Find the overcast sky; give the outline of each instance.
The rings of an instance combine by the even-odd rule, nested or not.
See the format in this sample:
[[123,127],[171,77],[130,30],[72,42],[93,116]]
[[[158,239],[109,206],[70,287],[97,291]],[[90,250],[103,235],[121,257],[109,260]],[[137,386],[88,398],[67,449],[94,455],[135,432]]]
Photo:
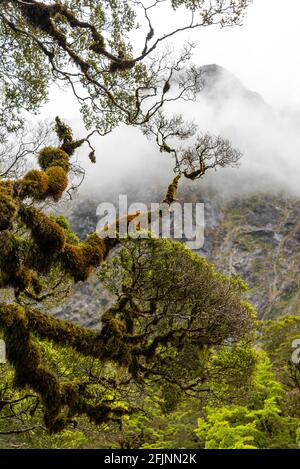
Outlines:
[[[199,65],[214,63],[224,66],[233,73],[249,88],[261,94],[265,100],[274,107],[281,108],[292,107],[300,113],[300,56],[299,52],[300,36],[300,0],[254,0],[247,13],[243,26],[223,29],[213,27],[198,29],[195,33],[177,37],[175,49],[187,39],[193,39],[199,44],[195,52],[194,61]],[[93,179],[96,186],[111,179],[112,169],[118,168],[118,175],[128,179],[128,170],[134,167],[137,174],[153,174],[157,179],[157,165],[167,164],[166,172],[160,170],[163,177],[169,178],[173,170],[168,166],[172,161],[162,160],[156,146],[143,142],[141,134],[136,132],[133,137],[128,138],[128,130],[115,133],[96,142],[98,165],[91,171],[89,162],[86,181],[86,188],[91,186]],[[271,161],[274,174],[279,175],[290,185],[291,177],[295,178],[294,186],[299,188],[298,174],[300,170],[298,121],[293,113],[286,122],[279,122],[286,127],[279,132],[277,127],[265,128],[263,120],[259,116],[254,116],[258,126],[255,131],[256,147],[244,152],[243,161],[247,172],[250,167],[261,168],[261,174],[269,170]],[[81,120],[76,102],[70,92],[60,97],[55,90],[51,97],[51,101],[43,110],[43,116],[53,120],[57,113],[71,123],[79,136],[82,131],[78,127]],[[173,21],[184,20],[179,13],[170,19],[170,10],[166,10],[168,21],[161,21],[162,14],[154,20],[156,34],[161,28],[173,29]],[[246,109],[243,115],[245,146],[249,115]],[[219,131],[224,133],[231,110],[228,108],[228,115],[224,116],[223,123]],[[120,158],[116,149],[122,148],[122,158]],[[287,152],[286,145],[287,139],[291,147]],[[253,139],[250,129],[249,142]],[[207,125],[211,122],[205,116]],[[243,176],[239,169],[238,177]],[[59,113],[57,107],[58,101],[60,105]],[[128,143],[134,141],[134,147]],[[130,177],[137,178],[130,173]],[[276,157],[279,162],[276,166]]]
[[199,63],[216,63],[225,67],[235,74],[250,88],[262,94],[266,100],[275,105],[300,107],[300,55],[299,51],[300,41],[300,0],[254,0],[248,11],[242,27],[238,27],[226,29],[212,28],[203,29],[197,33],[197,40],[200,44],[197,53],[197,62],[199,56]]

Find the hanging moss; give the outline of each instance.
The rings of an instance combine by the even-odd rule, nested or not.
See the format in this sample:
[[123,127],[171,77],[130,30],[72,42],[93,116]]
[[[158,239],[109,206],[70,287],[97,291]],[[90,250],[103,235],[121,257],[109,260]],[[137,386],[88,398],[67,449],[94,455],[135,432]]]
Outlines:
[[61,260],[63,267],[67,273],[72,276],[75,281],[83,281],[87,279],[93,268],[99,266],[104,258],[107,254],[107,248],[104,240],[102,240],[96,233],[88,236],[86,240],[76,245],[69,244],[67,243],[61,257]]
[[67,239],[67,243],[76,245],[80,243],[80,240],[78,236],[72,231],[69,223],[66,217],[62,215],[55,216],[51,215],[53,216],[50,216],[50,219],[54,221],[64,229],[66,233]]
[[12,222],[15,218],[17,213],[18,207],[16,200],[14,200],[13,195],[13,181],[0,181],[0,231],[5,230],[11,227]]
[[84,252],[87,262],[91,265],[95,267],[99,266],[102,261],[107,255],[107,248],[104,240],[99,237],[96,233],[92,233],[94,234],[88,235],[84,243]]
[[42,200],[45,198],[48,188],[48,176],[44,171],[32,170],[26,174],[22,180],[22,186],[20,192],[20,197],[22,198],[29,197],[33,197],[37,200]]
[[64,251],[62,255],[62,262],[64,270],[72,276],[76,282],[79,281],[83,281],[87,279],[91,271],[91,266],[87,265],[83,249],[81,245],[74,245],[66,244]]
[[63,250],[66,242],[66,235],[64,229],[44,214],[34,207],[29,207],[27,208],[23,207],[20,211],[20,215],[23,222],[31,232],[32,237],[38,245],[41,250],[48,255],[54,253],[58,253]]
[[36,5],[23,4],[21,8],[23,13],[29,21],[34,27],[38,27],[46,31],[50,24],[51,14],[50,15],[51,10],[47,6],[42,4]]
[[179,179],[180,181],[180,175],[177,175],[173,180],[171,184],[168,187],[167,193],[165,199],[162,201],[167,204],[170,205],[176,200],[176,195],[178,187]]
[[23,265],[15,272],[11,280],[11,285],[15,288],[16,292],[17,295],[25,290],[31,285],[32,279],[32,274],[29,269],[25,266]]
[[[76,280],[86,280],[93,269],[101,264],[118,239],[102,239],[96,234],[89,235],[82,243],[73,232],[64,216],[50,217],[31,205],[26,205],[26,198],[30,197],[35,201],[41,201],[51,196],[58,201],[68,184],[69,155],[83,142],[73,140],[72,131],[57,118],[57,132],[62,144],[61,148],[46,147],[39,153],[38,158],[41,170],[30,170],[22,179],[14,181],[0,181],[0,263],[0,273],[1,287],[13,287],[18,303],[26,295],[31,298],[41,294],[47,280],[47,276],[53,268],[60,268]],[[90,404],[85,396],[85,386],[61,382],[54,372],[43,363],[43,357],[39,347],[35,340],[35,335],[44,340],[51,340],[61,346],[70,346],[84,355],[105,360],[111,359],[120,364],[130,364],[132,360],[131,346],[125,343],[129,322],[119,315],[113,315],[103,331],[97,333],[56,319],[43,312],[26,309],[16,304],[0,304],[0,328],[3,332],[7,347],[7,357],[15,371],[15,386],[30,389],[39,395],[44,411],[44,423],[50,433],[59,432],[69,425],[74,415],[85,414],[93,421],[99,424],[111,420],[117,420],[126,412],[122,409],[113,409],[105,403]],[[17,236],[11,229],[16,218],[16,229],[22,236]]]
[[68,178],[66,173],[64,169],[58,166],[54,166],[49,168],[46,172],[48,179],[48,189],[47,194],[52,197],[57,202],[62,196],[68,185]]
[[73,138],[73,134],[72,130],[68,125],[61,121],[59,117],[56,117],[56,123],[55,130],[59,138],[62,142],[61,149],[66,152],[69,156],[73,155],[74,151],[83,144],[85,140],[84,139],[78,140],[74,140]]
[[118,61],[113,61],[111,62],[109,67],[109,71],[113,73],[115,72],[119,72],[124,71],[131,69],[135,66],[135,60],[122,60]]
[[18,294],[23,289],[23,285],[28,285],[27,273],[24,271],[25,267],[22,268],[24,255],[27,245],[26,241],[7,231],[0,234],[0,269],[3,286],[11,286],[15,288]]
[[96,163],[96,155],[94,150],[92,150],[89,154],[88,156],[91,162],[94,164]]
[[67,171],[69,170],[69,155],[64,150],[60,148],[50,147],[45,147],[39,152],[38,157],[38,161],[41,168],[45,171],[53,166],[58,167],[58,166]]

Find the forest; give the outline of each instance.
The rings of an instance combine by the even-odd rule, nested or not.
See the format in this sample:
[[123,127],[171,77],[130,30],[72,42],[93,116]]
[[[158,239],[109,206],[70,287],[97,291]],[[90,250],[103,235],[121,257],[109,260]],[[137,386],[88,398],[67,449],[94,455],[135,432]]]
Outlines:
[[[274,298],[273,313],[264,315],[252,301],[252,288],[241,275],[220,269],[202,254],[190,248],[184,238],[156,236],[151,229],[151,221],[159,221],[179,203],[184,203],[184,193],[194,194],[210,176],[235,168],[238,176],[244,153],[225,135],[206,132],[194,121],[177,111],[184,104],[194,103],[205,84],[201,69],[193,64],[194,42],[181,40],[184,32],[218,28],[222,30],[243,28],[243,20],[252,6],[252,0],[0,0],[0,321],[0,449],[7,449],[111,449],[300,449],[300,316],[293,304],[293,311],[280,309]],[[150,187],[158,195],[160,206],[156,212],[142,213],[138,210],[101,229],[93,230],[83,237],[72,224],[69,215],[90,173],[100,170],[106,155],[101,150],[102,141],[129,128],[145,136],[150,155],[156,151],[169,168],[166,187]],[[80,314],[77,322],[53,313],[64,306],[77,286],[87,285],[91,277],[96,290],[109,299],[98,313],[100,326],[88,327]],[[65,117],[64,103],[55,96],[58,89],[72,96],[75,114],[80,113],[80,126]],[[143,202],[148,203],[147,189],[133,176],[129,182],[132,192],[146,193]],[[55,113],[50,121],[42,121],[41,108],[51,102]],[[298,285],[280,295],[281,306],[291,302]],[[111,171],[109,185],[122,170],[117,164]],[[134,151],[135,141],[128,138],[128,151]],[[117,144],[110,151],[122,157]],[[244,237],[244,252],[250,249]],[[289,242],[292,232],[284,231]],[[253,266],[253,275],[260,271]]]

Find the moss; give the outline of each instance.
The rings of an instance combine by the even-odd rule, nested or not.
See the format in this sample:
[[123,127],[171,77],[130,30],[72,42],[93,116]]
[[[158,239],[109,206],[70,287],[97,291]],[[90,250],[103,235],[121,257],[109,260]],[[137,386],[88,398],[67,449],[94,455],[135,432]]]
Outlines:
[[69,170],[69,156],[64,150],[60,148],[50,147],[45,147],[39,152],[38,157],[38,161],[41,168],[45,171],[53,166],[58,167],[58,166],[67,171]]
[[88,266],[84,255],[84,251],[81,245],[75,245],[67,244],[62,255],[62,262],[64,270],[68,273],[73,277],[75,281],[83,281],[87,279],[91,271],[91,266]]
[[13,199],[7,198],[2,198],[0,201],[0,231],[5,230],[11,227],[12,221],[15,217],[17,212],[17,206],[14,202]]
[[23,13],[32,25],[32,26],[42,28],[44,31],[50,23],[51,15],[50,16],[50,11],[48,7],[41,4],[34,6],[36,5],[28,5],[24,4],[21,8]]
[[22,181],[22,187],[20,193],[20,198],[27,197],[33,197],[37,200],[42,200],[44,199],[48,189],[48,176],[44,171],[30,170],[24,177]]
[[105,50],[105,40],[103,36],[97,31],[95,30],[92,35],[94,40],[91,44],[89,48],[95,52],[96,53],[100,54],[104,52]]
[[1,304],[0,324],[3,328],[6,345],[8,361],[12,363],[15,369],[15,382],[16,386],[23,388],[28,386],[40,395],[45,408],[45,416],[44,421],[49,430],[53,432],[53,427],[62,407],[60,392],[60,384],[55,374],[42,365],[41,354],[36,344],[31,338],[28,328],[28,318],[25,309],[17,304],[5,305]]
[[96,162],[96,157],[95,152],[93,149],[89,154],[88,156],[91,162],[95,164]]
[[13,194],[14,181],[10,180],[0,180],[0,191],[1,197],[4,196],[12,196]]
[[47,194],[52,197],[57,202],[62,196],[68,185],[68,179],[67,174],[64,169],[58,166],[53,166],[48,169],[46,173],[48,178],[48,189]]
[[33,274],[32,275],[31,282],[31,286],[35,294],[39,295],[42,291],[43,289],[43,285],[41,280],[37,274],[35,273]]
[[12,223],[16,216],[18,208],[18,205],[16,201],[13,197],[13,181],[1,181],[0,184],[0,231],[5,230],[11,227]]
[[78,236],[72,231],[69,223],[67,219],[63,215],[60,215],[56,216],[50,216],[50,219],[54,221],[58,224],[65,230],[67,238],[67,243],[76,245],[80,243],[80,240]]
[[95,267],[99,266],[102,261],[107,253],[107,249],[104,240],[99,237],[95,232],[87,237],[84,243],[84,247],[85,255],[87,262],[91,265]]
[[35,208],[31,207],[24,208],[20,211],[21,219],[28,229],[30,229],[32,237],[42,251],[48,255],[61,252],[64,248],[66,241],[66,235],[64,229],[44,214]]
[[15,273],[12,278],[11,281],[11,285],[15,288],[16,292],[17,295],[25,290],[31,285],[32,279],[32,274],[31,272],[26,266],[22,265]]
[[96,267],[100,265],[106,254],[107,250],[105,243],[105,241],[100,238],[96,234],[92,234],[83,242],[77,245],[74,245],[67,243],[61,258],[63,267],[67,273],[72,276],[75,281],[83,281],[87,279],[91,272],[93,267]]
[[163,143],[160,147],[160,152],[165,152],[170,153],[172,152],[172,148],[164,142]]
[[74,140],[73,137],[73,133],[71,129],[68,125],[61,121],[59,117],[56,117],[56,123],[55,130],[59,138],[62,142],[62,144],[61,149],[67,153],[70,157],[75,151],[75,150],[83,144],[85,140],[84,139],[78,140]]
[[119,61],[113,61],[111,62],[109,67],[109,71],[113,73],[118,72],[125,71],[131,69],[135,66],[135,60],[121,60]]
[[177,175],[173,180],[171,184],[168,187],[167,193],[165,199],[162,201],[167,204],[170,205],[177,199],[175,199],[178,187],[178,184],[180,179],[180,175]]
[[163,94],[167,93],[170,89],[171,88],[169,80],[167,80],[164,85],[163,90]]
[[16,291],[18,293],[26,288],[30,281],[28,277],[26,269],[23,265],[23,259],[27,244],[24,240],[9,232],[1,233],[0,238],[1,253],[0,258],[0,267],[3,286],[12,286]]

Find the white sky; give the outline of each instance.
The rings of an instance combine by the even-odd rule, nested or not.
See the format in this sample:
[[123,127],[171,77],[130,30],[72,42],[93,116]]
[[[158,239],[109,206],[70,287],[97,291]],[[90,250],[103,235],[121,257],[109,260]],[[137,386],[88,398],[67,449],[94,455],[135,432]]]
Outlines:
[[[224,66],[241,80],[245,86],[261,94],[266,101],[277,108],[294,108],[300,115],[300,56],[299,52],[300,38],[300,0],[254,0],[241,27],[228,28],[222,29],[215,27],[204,28],[176,38],[176,48],[183,43],[185,39],[193,39],[199,44],[194,55],[194,61],[199,65],[214,63]],[[155,152],[154,146],[139,140],[136,132],[131,138],[130,129],[122,132],[116,132],[96,143],[98,164],[91,169],[89,162],[85,187],[97,187],[107,181],[111,181],[111,175],[118,167],[118,174],[126,180],[130,177],[134,180],[146,173],[157,179],[157,165],[161,167],[161,172],[167,181],[172,171],[169,167],[170,161],[162,160],[159,152]],[[62,94],[53,90],[50,103],[43,108],[42,117],[49,117],[52,122],[57,113],[69,122],[78,135],[82,134],[81,121],[76,101],[70,92]],[[300,187],[297,178],[299,163],[298,151],[299,145],[298,121],[296,122],[293,114],[287,122],[290,144],[296,147],[288,153],[281,155],[280,164],[276,165],[273,157],[274,172],[282,175],[283,161],[288,161],[292,167],[290,172],[282,176],[289,182],[292,174],[296,177],[295,186]],[[259,143],[260,139],[264,140],[263,155],[267,147],[271,156],[282,147],[286,148],[286,133],[277,137],[282,144],[274,143],[277,130],[261,128],[256,136],[258,140],[257,159],[252,152],[249,156],[252,167],[261,165],[262,169],[269,168],[269,160],[263,165]],[[183,19],[179,14],[172,17],[168,16],[168,21],[162,21],[162,14],[156,18],[155,31],[167,28],[166,32],[173,28],[174,24]],[[129,167],[137,169],[135,175],[128,173]],[[244,118],[246,130],[248,114]],[[167,169],[163,172],[162,164],[167,165]],[[120,147],[122,151],[122,159],[118,154]],[[134,148],[130,143],[135,141]]]
[[222,65],[238,76],[246,86],[262,94],[267,101],[274,105],[300,107],[300,0],[253,0],[253,4],[249,8],[242,27],[226,28],[221,30],[217,28],[210,28],[199,30],[196,37],[199,44],[197,52],[197,62],[204,64],[215,63]]

